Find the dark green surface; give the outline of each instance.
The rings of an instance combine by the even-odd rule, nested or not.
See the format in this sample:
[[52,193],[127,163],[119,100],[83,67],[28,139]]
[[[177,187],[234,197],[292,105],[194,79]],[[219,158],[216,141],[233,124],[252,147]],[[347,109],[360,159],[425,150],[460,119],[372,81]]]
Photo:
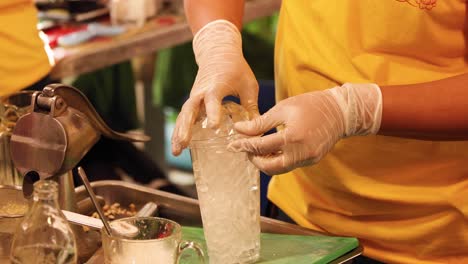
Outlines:
[[134,90],[135,81],[131,64],[129,61],[113,65],[96,71],[80,75],[77,79],[73,81],[72,85],[80,90],[85,94],[99,114],[110,127],[116,131],[123,132],[140,127],[137,118],[136,109],[135,88]]
[[[359,243],[356,238],[323,236],[304,236],[261,233],[261,260],[256,263],[281,264],[290,263],[299,264],[303,264],[318,263],[316,264],[328,263],[350,251],[358,247]],[[183,239],[193,241],[199,243],[206,253],[206,245],[204,241],[203,229],[195,227],[183,227]],[[182,259],[181,263],[198,263],[194,257],[187,253]]]

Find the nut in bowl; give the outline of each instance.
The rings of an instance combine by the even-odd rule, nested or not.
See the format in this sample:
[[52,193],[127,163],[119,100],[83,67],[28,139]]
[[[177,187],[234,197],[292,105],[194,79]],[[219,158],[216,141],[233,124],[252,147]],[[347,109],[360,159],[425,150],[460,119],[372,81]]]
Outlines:
[[101,231],[105,262],[107,264],[125,264],[129,263],[140,264],[167,264],[178,263],[183,251],[187,249],[193,249],[197,253],[200,263],[205,263],[204,254],[200,246],[193,242],[189,241],[182,241],[181,225],[171,220],[155,217],[130,217],[116,220],[112,222],[113,224],[121,222],[135,226],[138,230],[134,237],[109,236],[103,229]]
[[[126,208],[120,205],[120,203],[114,203],[111,205],[105,204],[102,208],[105,216],[110,220],[112,220],[127,217],[135,216],[137,213],[135,204],[132,203]],[[91,216],[95,218],[99,218],[98,212],[94,212]]]

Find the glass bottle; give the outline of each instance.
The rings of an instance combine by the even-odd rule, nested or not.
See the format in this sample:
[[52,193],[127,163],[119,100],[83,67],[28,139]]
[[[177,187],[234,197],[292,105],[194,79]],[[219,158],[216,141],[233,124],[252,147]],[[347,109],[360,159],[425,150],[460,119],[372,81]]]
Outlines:
[[11,262],[15,264],[44,264],[48,263],[61,264],[71,264],[77,263],[76,244],[74,235],[65,217],[59,208],[58,197],[58,185],[55,181],[41,180],[34,184],[33,204],[22,222],[18,227],[13,239],[10,258]]

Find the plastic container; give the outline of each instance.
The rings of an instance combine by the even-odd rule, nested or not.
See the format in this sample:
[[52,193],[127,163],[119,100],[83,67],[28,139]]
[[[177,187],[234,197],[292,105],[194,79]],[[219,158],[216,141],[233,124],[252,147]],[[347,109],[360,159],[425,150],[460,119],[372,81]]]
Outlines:
[[111,21],[113,25],[121,25],[138,27],[142,27],[145,23],[147,19],[156,15],[161,5],[160,0],[109,0],[110,9],[110,13]]
[[241,106],[234,103],[230,102],[223,105],[221,126],[215,130],[208,128],[206,116],[202,114],[194,126],[192,139],[190,145],[193,168],[207,246],[210,264],[253,263],[258,259],[260,254],[260,220],[259,171],[249,160],[246,153],[235,153],[227,150],[228,144],[241,136],[234,131],[233,126],[235,122],[249,119],[247,113]]

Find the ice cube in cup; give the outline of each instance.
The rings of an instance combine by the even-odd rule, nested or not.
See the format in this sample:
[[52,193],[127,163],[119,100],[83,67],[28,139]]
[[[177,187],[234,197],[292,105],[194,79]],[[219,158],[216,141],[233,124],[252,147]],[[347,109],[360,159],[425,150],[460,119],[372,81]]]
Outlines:
[[242,106],[231,102],[223,104],[220,126],[216,129],[208,128],[206,115],[202,112],[194,125],[193,134],[190,146],[193,168],[202,217],[204,233],[208,249],[210,264],[251,263],[256,261],[259,257],[260,247],[260,222],[259,171],[249,160],[246,153],[235,153],[227,150],[227,145],[235,139],[244,136],[237,133],[233,127],[235,122],[248,120],[248,114]]
[[221,109],[221,116],[219,126],[215,129],[210,128],[208,125],[208,119],[206,115],[206,111],[203,109],[201,110],[197,119],[192,129],[192,140],[198,141],[201,140],[207,140],[230,136],[239,135],[234,129],[234,123],[249,120],[249,115],[247,111],[240,105],[229,101],[224,103]]

